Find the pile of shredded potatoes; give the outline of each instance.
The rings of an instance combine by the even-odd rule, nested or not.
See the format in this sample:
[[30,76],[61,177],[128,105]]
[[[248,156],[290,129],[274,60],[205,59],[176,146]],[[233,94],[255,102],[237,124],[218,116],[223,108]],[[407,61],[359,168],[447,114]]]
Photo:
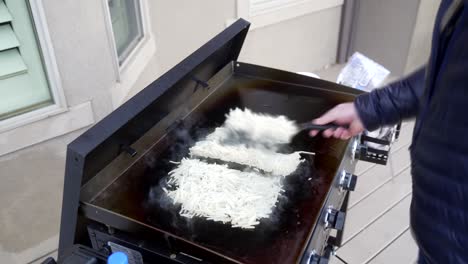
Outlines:
[[[295,123],[282,116],[277,117],[254,113],[249,110],[234,109],[230,111],[224,124],[213,132],[190,148],[190,159],[184,158],[178,166],[170,172],[168,182],[173,188],[165,191],[175,204],[181,204],[180,215],[189,218],[197,216],[225,223],[231,223],[232,227],[251,229],[258,225],[260,219],[269,217],[275,207],[282,190],[282,181],[285,176],[292,174],[303,161],[300,156],[301,151],[290,154],[278,153],[276,145],[288,143],[290,139],[297,131]],[[226,165],[212,164],[202,161],[196,158],[208,158],[226,162],[231,162],[251,167],[253,171],[243,171],[231,169]]]
[[197,159],[185,159],[185,157],[177,168],[170,172],[170,178],[168,183],[176,187],[173,191],[165,190],[168,196],[176,203],[181,203],[181,208],[180,215],[190,218],[197,216],[204,217],[208,219],[225,223],[230,223],[234,227],[250,229],[254,228],[259,223],[259,219],[268,217],[271,213],[277,202],[282,190],[281,178],[265,176],[255,172],[244,172],[237,170],[229,169],[226,165],[210,164],[201,161]]
[[248,109],[247,108],[243,110],[236,108],[228,113],[224,126],[228,130],[240,132],[248,136],[252,141],[261,142],[268,144],[284,144],[289,143],[292,137],[299,132],[299,130],[295,122],[290,120],[284,116],[275,116],[264,114],[255,113]]
[[286,176],[292,174],[303,160],[297,151],[291,154],[284,154],[275,152],[267,149],[257,148],[250,148],[243,145],[222,145],[217,141],[204,140],[196,143],[190,150],[190,155],[194,157],[201,157],[221,160],[224,161],[237,163],[262,170],[264,172],[277,176]]

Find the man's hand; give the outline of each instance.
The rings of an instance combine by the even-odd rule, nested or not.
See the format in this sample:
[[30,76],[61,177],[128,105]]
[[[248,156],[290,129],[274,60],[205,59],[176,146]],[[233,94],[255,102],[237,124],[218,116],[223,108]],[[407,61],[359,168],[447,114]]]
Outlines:
[[[337,106],[330,110],[319,118],[317,118],[311,122],[315,124],[322,125],[333,123],[339,125],[348,126],[348,129],[342,127],[335,129],[328,129],[322,132],[324,137],[333,137],[345,140],[357,135],[365,130],[364,126],[358,115],[357,111],[353,103],[344,103]],[[310,130],[310,136],[316,136],[319,131],[315,130]]]

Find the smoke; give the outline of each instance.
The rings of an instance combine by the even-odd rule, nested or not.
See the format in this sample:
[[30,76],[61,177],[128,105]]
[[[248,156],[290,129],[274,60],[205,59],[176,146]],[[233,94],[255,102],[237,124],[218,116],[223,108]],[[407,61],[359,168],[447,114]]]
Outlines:
[[[154,213],[156,219],[158,219],[158,224],[162,224],[177,229],[193,229],[190,219],[183,218],[179,215],[180,205],[174,204],[171,198],[165,192],[173,190],[178,187],[169,183],[169,172],[175,168],[181,159],[188,156],[190,147],[194,145],[197,141],[206,137],[212,130],[206,126],[206,120],[202,118],[191,127],[185,124],[193,124],[192,120],[188,120],[182,122],[166,135],[169,145],[165,151],[158,155],[149,155],[145,157],[146,166],[151,169],[149,173],[153,175],[154,180],[148,192],[146,202],[146,206],[150,211]],[[160,215],[166,216],[161,219]]]
[[279,196],[278,201],[269,218],[262,221],[268,225],[276,226],[278,229],[287,224],[287,221],[295,221],[296,215],[291,215],[292,211],[294,214],[299,210],[295,207],[299,201],[304,199],[309,196],[312,195],[310,187],[315,184],[318,178],[313,166],[313,157],[309,156],[310,157],[304,157],[305,159],[298,167],[296,171],[290,175],[283,177],[282,182],[283,193]]
[[[180,205],[174,204],[171,198],[167,196],[166,192],[178,188],[169,182],[169,178],[168,173],[175,168],[182,158],[189,156],[190,149],[197,141],[212,137],[219,141],[219,143],[227,145],[242,145],[252,148],[262,149],[273,152],[290,153],[294,150],[286,145],[280,145],[269,142],[271,141],[264,142],[252,139],[245,130],[236,130],[228,127],[222,126],[215,129],[215,126],[204,120],[190,127],[181,123],[168,135],[171,143],[165,153],[157,158],[153,156],[147,159],[148,166],[152,168],[154,173],[158,180],[150,189],[148,195],[148,205],[156,211],[161,211],[165,214],[166,224],[174,228],[179,229],[193,231],[197,218],[189,219],[179,216]],[[256,229],[261,230],[266,226],[270,228],[274,227],[278,228],[284,224],[286,214],[293,210],[295,202],[308,192],[306,183],[314,179],[311,170],[313,158],[308,156],[301,164],[294,173],[282,178],[282,183],[284,192],[280,194],[277,202],[269,218],[260,219],[260,224]],[[225,162],[230,168],[245,171],[259,171],[242,165]],[[205,159],[206,162],[213,162],[213,160]],[[195,236],[196,232],[190,232]],[[221,162],[216,159],[216,163]]]

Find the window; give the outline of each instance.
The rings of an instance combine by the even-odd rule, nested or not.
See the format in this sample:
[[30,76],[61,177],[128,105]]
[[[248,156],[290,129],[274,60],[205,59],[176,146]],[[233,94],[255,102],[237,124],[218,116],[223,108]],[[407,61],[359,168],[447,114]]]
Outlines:
[[54,98],[50,88],[35,32],[33,22],[30,16],[29,10],[28,1],[8,0],[0,0],[0,94],[1,98],[0,103],[0,121],[15,116],[54,104]]
[[119,66],[124,62],[142,39],[143,37],[143,28],[141,16],[140,0],[108,0],[109,10],[110,14],[115,45],[118,56]]
[[114,57],[113,61],[116,80],[116,84],[112,92],[112,100],[115,107],[123,103],[126,99],[128,94],[135,89],[135,85],[140,75],[154,57],[156,50],[156,44],[151,27],[149,11],[150,9],[150,4],[156,1],[142,0],[101,0],[104,8],[104,18],[106,22],[107,35],[110,47],[114,52]]

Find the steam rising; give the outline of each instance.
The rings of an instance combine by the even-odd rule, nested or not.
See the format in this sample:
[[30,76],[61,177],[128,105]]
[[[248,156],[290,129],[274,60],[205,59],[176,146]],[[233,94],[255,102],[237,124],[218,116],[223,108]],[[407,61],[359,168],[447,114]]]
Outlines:
[[[230,224],[234,227],[247,228],[254,228],[261,222],[275,222],[287,199],[284,193],[291,193],[293,184],[288,178],[294,175],[308,175],[305,170],[309,169],[308,164],[300,165],[304,161],[298,152],[287,154],[278,153],[278,145],[287,143],[297,131],[295,123],[282,116],[277,117],[253,113],[248,109],[233,109],[226,117],[225,123],[206,136],[203,140],[196,142],[190,135],[189,130],[183,129],[176,131],[177,143],[171,148],[171,162],[180,164],[174,165],[168,176],[161,179],[157,187],[150,190],[149,201],[157,201],[160,207],[170,210],[179,207],[179,215],[189,219],[198,217]],[[244,168],[233,168],[229,165],[233,162]],[[220,161],[225,164],[215,164],[210,158]]]

